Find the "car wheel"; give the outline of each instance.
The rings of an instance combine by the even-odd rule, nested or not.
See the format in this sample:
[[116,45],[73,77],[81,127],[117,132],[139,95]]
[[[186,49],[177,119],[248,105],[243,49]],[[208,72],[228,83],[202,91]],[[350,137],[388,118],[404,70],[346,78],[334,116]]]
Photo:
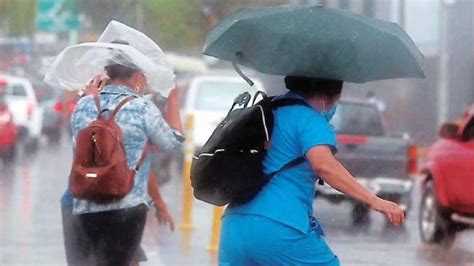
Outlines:
[[446,244],[450,245],[454,240],[455,236],[455,232],[452,230],[450,230],[449,222],[447,221],[441,216],[437,202],[436,197],[433,186],[432,181],[429,181],[426,187],[426,189],[422,196],[420,208],[419,219],[419,229],[422,241],[428,244]]
[[352,221],[354,225],[362,225],[366,224],[370,222],[370,219],[369,214],[370,210],[369,206],[366,205],[361,203],[355,203],[353,207],[351,215],[352,217]]

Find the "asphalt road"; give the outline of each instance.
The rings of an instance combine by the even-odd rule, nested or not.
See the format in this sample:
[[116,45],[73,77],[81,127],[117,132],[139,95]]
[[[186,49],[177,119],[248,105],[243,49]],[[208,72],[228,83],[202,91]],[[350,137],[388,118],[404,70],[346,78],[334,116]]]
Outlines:
[[[45,140],[36,154],[21,154],[14,165],[10,167],[0,166],[0,265],[65,265],[59,200],[65,188],[72,155],[71,143],[65,137],[59,146],[50,146]],[[413,193],[415,206],[409,214],[406,224],[401,229],[388,226],[381,214],[371,212],[369,224],[354,226],[350,218],[351,203],[344,203],[336,205],[317,199],[314,204],[315,212],[325,230],[327,240],[344,265],[474,265],[474,231],[465,231],[458,234],[454,244],[450,247],[429,246],[421,243],[417,224],[419,197],[419,189],[418,184]],[[193,230],[178,230],[172,233],[166,228],[158,226],[150,210],[142,244],[149,260],[141,265],[214,265],[216,261],[215,253],[207,251],[206,247],[210,243],[212,219],[212,207],[203,203],[194,201],[193,210]],[[182,178],[177,176],[162,188],[163,194],[178,225],[182,215]]]

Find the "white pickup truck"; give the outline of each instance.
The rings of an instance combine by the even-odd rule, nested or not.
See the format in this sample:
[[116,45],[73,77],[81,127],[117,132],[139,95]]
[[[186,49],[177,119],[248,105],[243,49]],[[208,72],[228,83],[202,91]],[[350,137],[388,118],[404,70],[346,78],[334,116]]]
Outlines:
[[36,149],[42,132],[42,128],[43,110],[39,104],[35,93],[31,83],[28,79],[6,75],[0,75],[0,77],[2,88],[5,92],[5,100],[9,108],[13,115],[14,122],[20,127],[20,136],[26,147],[28,150]]

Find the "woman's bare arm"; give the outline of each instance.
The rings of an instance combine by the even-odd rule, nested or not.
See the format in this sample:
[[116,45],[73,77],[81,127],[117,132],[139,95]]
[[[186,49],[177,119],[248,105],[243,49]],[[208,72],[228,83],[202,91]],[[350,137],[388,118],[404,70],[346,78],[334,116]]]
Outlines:
[[159,191],[159,185],[156,178],[154,174],[150,171],[148,181],[148,193],[154,202],[154,204],[156,208],[156,216],[157,220],[160,225],[164,225],[168,224],[170,227],[171,231],[174,231],[175,226],[172,218],[167,209],[166,204],[161,196],[161,194]]
[[325,146],[316,146],[309,150],[306,155],[311,165],[312,169],[322,177],[325,182],[335,189],[351,197],[368,205],[375,210],[384,213],[390,221],[397,226],[404,222],[405,219],[403,210],[396,204],[378,197],[366,188],[357,182],[356,180],[333,155],[329,147]]

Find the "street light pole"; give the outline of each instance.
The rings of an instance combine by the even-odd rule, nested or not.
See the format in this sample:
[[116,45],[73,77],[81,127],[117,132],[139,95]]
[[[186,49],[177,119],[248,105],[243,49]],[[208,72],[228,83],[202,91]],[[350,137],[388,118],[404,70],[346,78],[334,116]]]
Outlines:
[[144,29],[144,16],[143,1],[141,0],[135,0],[135,25],[138,30],[143,31]]
[[448,34],[447,35],[448,19],[448,5],[451,4],[444,0],[440,0],[439,17],[439,69],[439,77],[438,100],[438,126],[445,122],[449,119],[449,96],[448,92],[449,84],[449,71],[448,67],[449,61]]

